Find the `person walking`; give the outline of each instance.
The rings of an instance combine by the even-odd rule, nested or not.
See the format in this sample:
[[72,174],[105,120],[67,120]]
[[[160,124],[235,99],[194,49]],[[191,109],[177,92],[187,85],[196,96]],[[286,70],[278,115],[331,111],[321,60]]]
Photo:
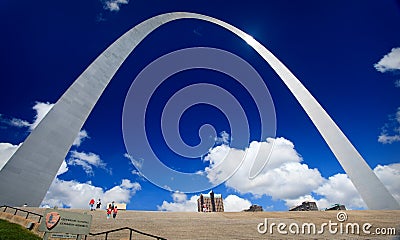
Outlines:
[[89,203],[90,209],[92,212],[94,209],[95,200],[92,198]]
[[96,209],[100,209],[101,207],[101,199],[98,199],[96,206]]
[[117,206],[114,206],[113,213],[113,219],[115,219],[117,215],[118,211]]
[[107,213],[107,219],[109,219],[113,210],[112,211],[111,205],[110,203],[106,211]]

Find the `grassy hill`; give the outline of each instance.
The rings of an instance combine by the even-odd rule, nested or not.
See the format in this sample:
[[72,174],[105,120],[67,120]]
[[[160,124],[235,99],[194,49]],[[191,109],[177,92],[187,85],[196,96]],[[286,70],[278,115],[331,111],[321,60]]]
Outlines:
[[0,219],[0,240],[40,240],[42,239],[28,230],[17,224],[8,222],[8,221]]

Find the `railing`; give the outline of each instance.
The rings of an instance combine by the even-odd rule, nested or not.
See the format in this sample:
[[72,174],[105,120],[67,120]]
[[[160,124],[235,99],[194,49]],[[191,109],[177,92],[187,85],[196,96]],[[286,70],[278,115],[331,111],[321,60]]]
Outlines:
[[30,214],[39,217],[39,220],[36,222],[40,223],[42,218],[43,218],[43,215],[38,214],[33,212],[21,209],[9,206],[4,205],[0,207],[0,208],[4,208],[3,212],[6,212],[7,208],[9,208],[15,210],[14,215],[17,215],[18,211],[26,213],[26,215],[25,219],[29,219],[28,218]]
[[[108,238],[108,234],[114,232],[125,230],[129,230],[129,240],[132,240],[132,234],[133,232],[138,233],[142,235],[143,235],[154,238],[158,240],[166,240],[165,238],[158,236],[153,235],[146,233],[140,231],[129,227],[122,227],[124,228],[115,229],[98,233],[89,233],[90,236],[96,236],[105,234],[105,240],[109,239]],[[87,236],[85,236],[85,240],[87,239]]]
[[[114,229],[98,233],[89,233],[90,236],[97,236],[105,234],[105,240],[108,240],[108,234],[114,232],[122,231],[125,230],[129,230],[129,240],[132,240],[132,234],[133,232],[150,237],[154,238],[158,240],[166,240],[165,238],[158,236],[150,234],[128,227],[124,227],[122,228]],[[0,207],[0,209],[3,208],[4,208],[3,212],[6,212],[7,208],[13,209],[15,210],[14,215],[16,215],[18,211],[26,213],[26,219],[28,219],[29,214],[34,215],[39,217],[39,220],[36,222],[40,223],[43,217],[44,216],[33,212],[17,208],[9,206],[4,205]],[[85,240],[87,239],[87,234],[85,237]]]

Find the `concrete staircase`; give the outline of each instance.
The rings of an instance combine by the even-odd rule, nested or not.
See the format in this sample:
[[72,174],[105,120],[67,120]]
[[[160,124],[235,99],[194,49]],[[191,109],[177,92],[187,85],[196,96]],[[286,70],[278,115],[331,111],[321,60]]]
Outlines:
[[[107,219],[105,210],[100,210],[94,211],[74,209],[64,209],[62,210],[85,213],[93,215],[91,233],[97,233],[119,228],[128,227],[167,239],[289,239],[330,239],[334,238],[349,239],[364,239],[367,237],[377,239],[394,239],[399,238],[400,230],[400,210],[386,211],[346,211],[348,218],[347,222],[363,223],[368,222],[372,224],[376,227],[396,227],[397,236],[366,236],[365,234],[355,235],[331,235],[327,230],[325,234],[318,235],[307,234],[293,235],[282,235],[277,232],[276,225],[274,230],[274,234],[260,234],[257,230],[257,226],[267,218],[272,222],[282,222],[286,224],[295,223],[301,224],[311,222],[318,226],[329,221],[337,222],[337,211],[286,212],[238,212],[234,213],[224,212],[220,213],[172,212],[119,211],[116,219]],[[113,240],[125,240],[129,239],[129,229],[117,232],[109,233],[106,239]],[[155,239],[136,233],[132,233],[132,239]],[[44,209],[38,208],[22,208],[40,214],[44,214]],[[105,234],[100,236],[87,236],[88,240],[101,239],[105,239]]]

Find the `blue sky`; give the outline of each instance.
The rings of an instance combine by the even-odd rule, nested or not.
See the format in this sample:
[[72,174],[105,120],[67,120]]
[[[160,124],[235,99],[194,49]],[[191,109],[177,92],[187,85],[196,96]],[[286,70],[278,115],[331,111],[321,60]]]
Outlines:
[[[305,85],[347,136],[392,194],[400,200],[400,33],[397,29],[400,21],[400,3],[396,1],[258,1],[228,3],[221,1],[155,1],[127,0],[53,1],[20,3],[6,0],[0,2],[1,31],[0,48],[2,55],[0,66],[0,163],[4,164],[41,118],[91,62],[117,38],[134,26],[150,17],[166,12],[185,11],[208,15],[226,21],[251,35],[277,56]],[[276,121],[275,149],[272,163],[253,182],[246,177],[250,163],[245,162],[227,182],[213,188],[224,197],[227,210],[239,211],[255,203],[270,211],[283,211],[303,200],[315,200],[321,209],[339,201],[354,209],[366,208],[364,204],[332,153],[301,107],[281,80],[256,52],[242,40],[220,27],[197,20],[179,20],[161,27],[148,36],[133,52],[117,73],[91,113],[42,205],[86,208],[91,197],[102,198],[104,202],[113,200],[128,203],[128,209],[140,210],[196,211],[194,203],[199,193],[172,192],[158,187],[146,180],[131,163],[138,160],[127,154],[122,131],[122,115],[125,98],[133,81],[142,69],[161,56],[180,49],[196,47],[212,47],[231,52],[248,62],[262,77],[273,99]],[[270,144],[266,139],[261,139],[257,111],[248,96],[222,74],[202,69],[195,69],[175,75],[161,86],[148,108],[147,130],[151,139],[136,139],[140,141],[149,141],[163,163],[171,168],[186,172],[200,171],[221,159],[220,155],[235,147],[229,145],[231,132],[227,119],[220,110],[204,105],[195,105],[183,114],[179,124],[181,137],[188,145],[199,144],[198,129],[205,123],[211,124],[220,137],[201,158],[189,159],[179,156],[166,147],[160,128],[161,111],[169,96],[186,86],[197,83],[217,84],[234,94],[250,119],[250,134],[248,150]],[[246,150],[235,148],[237,155]]]

